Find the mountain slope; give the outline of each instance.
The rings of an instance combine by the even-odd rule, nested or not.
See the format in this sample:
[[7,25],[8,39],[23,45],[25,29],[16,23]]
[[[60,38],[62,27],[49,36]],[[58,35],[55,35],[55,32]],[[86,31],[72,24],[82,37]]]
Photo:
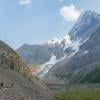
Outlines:
[[[19,74],[9,69],[7,69],[9,67],[5,65],[0,65],[0,83],[2,82],[4,86],[4,87],[0,89],[0,99],[3,100],[3,99],[6,100],[12,100],[10,99],[18,100],[22,99],[26,100],[30,100],[34,99],[34,96],[48,96],[46,95],[50,93],[46,93],[46,91],[41,88],[36,84],[26,79],[26,78]],[[6,68],[5,70],[4,68],[5,66]]]
[[[42,76],[46,74],[45,73],[43,70],[47,69],[46,70],[48,73],[48,71],[56,62],[57,61],[58,61],[63,58],[64,58],[64,55],[65,57],[67,51],[65,51],[65,46],[70,43],[70,38],[67,34],[64,38],[60,39],[55,38],[50,40],[43,44],[39,45],[24,45],[17,49],[17,53],[21,56],[22,60],[33,70],[33,74],[35,75],[39,75],[40,77],[40,72]],[[55,57],[55,63],[50,60],[54,57]],[[42,71],[44,73],[42,75]],[[49,68],[46,68],[47,67]]]
[[[96,14],[93,12],[87,12],[90,14],[88,15],[86,11],[85,15],[81,16],[82,19],[80,19],[81,21],[76,22],[74,28],[77,27],[77,22],[80,25],[82,24],[82,26],[79,26],[80,27],[80,31],[76,31],[77,30],[71,29],[74,31],[72,31],[73,33],[70,33],[74,42],[79,40],[78,39],[79,37],[80,43],[79,48],[77,52],[73,55],[68,58],[67,56],[64,60],[63,60],[55,64],[54,67],[52,67],[45,78],[45,81],[48,83],[55,83],[56,85],[56,82],[69,84],[70,83],[78,83],[93,82],[97,82],[97,78],[99,83],[99,81],[100,76],[99,75],[99,71],[96,70],[99,69],[100,69],[100,43],[100,18],[99,14],[94,15]],[[86,25],[88,25],[88,29],[86,29],[87,26],[85,27],[82,23],[82,20],[85,24]],[[91,17],[92,18],[90,23],[86,23],[89,18],[89,21]],[[81,44],[82,41],[85,40],[85,39],[87,40],[85,42]],[[81,30],[85,30],[84,31],[82,34]],[[89,16],[84,18],[84,16],[87,16],[87,15]],[[95,20],[96,23],[94,23],[94,18]],[[68,49],[70,48],[66,48],[66,50]],[[75,34],[74,34],[75,32],[77,33]],[[88,39],[86,39],[87,38],[88,36]],[[55,81],[52,81],[53,80]]]
[[[17,51],[24,61],[25,61],[24,58],[28,60],[28,62],[32,61],[37,60],[37,61],[41,60],[44,62],[40,63],[40,69],[42,68],[38,74],[35,75],[39,76],[38,75],[40,76],[43,75],[42,79],[43,79],[48,83],[55,84],[55,83],[59,84],[64,83],[62,84],[76,83],[74,82],[78,83],[82,82],[81,78],[82,79],[86,80],[83,82],[86,82],[87,76],[89,76],[88,74],[92,72],[94,73],[97,68],[99,68],[100,56],[99,58],[100,52],[100,44],[99,46],[100,39],[99,41],[100,33],[100,15],[93,11],[87,11],[83,13],[77,21],[76,23],[71,30],[66,36],[65,38],[59,39],[55,38],[49,41],[45,44],[41,45],[40,44],[38,49],[34,46],[28,46],[30,47],[25,46],[25,48],[21,47],[17,50]],[[51,63],[50,60],[51,62],[52,55],[53,55],[55,63]],[[35,55],[34,58],[32,58],[33,56],[34,55]],[[93,75],[95,76],[99,75],[98,73],[97,75]],[[27,53],[27,49],[29,50]],[[91,79],[92,81],[92,77],[91,75]],[[42,48],[46,47],[45,48],[45,49]],[[36,51],[33,50],[36,49]],[[45,72],[46,70],[46,74]],[[32,49],[33,48],[35,49]],[[26,53],[23,53],[24,52]],[[28,56],[25,56],[26,55]]]
[[[20,59],[20,58],[14,50],[12,49],[2,41],[0,41],[0,99],[10,100],[16,98],[16,100],[19,100],[23,98],[25,100],[31,100],[35,97],[33,96],[48,96],[50,92],[49,92],[45,84],[41,81],[40,81],[33,76],[30,69],[24,64],[23,63]],[[2,83],[3,85],[3,86],[1,85]],[[7,99],[4,98],[9,98]],[[48,91],[48,94],[47,92]]]
[[95,29],[95,26],[99,24],[100,24],[100,14],[98,14],[94,11],[88,10],[89,11],[85,11],[79,18],[76,23],[71,30],[70,29],[69,35],[71,35],[71,38],[74,40],[81,39],[79,38],[83,39],[90,36],[91,34],[92,33],[87,31],[91,29],[93,29],[91,30]]
[[21,46],[21,47],[16,50],[17,52],[21,57],[23,61],[27,64],[32,64],[34,63],[38,65],[41,65],[45,63],[50,60],[50,59],[52,56],[53,53],[56,57],[58,59],[62,58],[65,54],[65,53],[64,49],[65,45],[70,43],[70,39],[69,35],[67,35],[61,39],[55,38],[52,39],[43,44],[37,45],[31,45],[25,44]]

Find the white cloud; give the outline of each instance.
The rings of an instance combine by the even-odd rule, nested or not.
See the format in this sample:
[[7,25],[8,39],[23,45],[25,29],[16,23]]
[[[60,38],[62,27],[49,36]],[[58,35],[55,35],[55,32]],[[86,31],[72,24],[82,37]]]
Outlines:
[[27,6],[31,5],[32,1],[30,0],[19,0],[19,4],[23,6]]
[[60,14],[65,20],[65,21],[69,22],[73,22],[77,20],[81,13],[81,11],[76,9],[75,5],[71,4],[70,6],[65,6],[60,9]]

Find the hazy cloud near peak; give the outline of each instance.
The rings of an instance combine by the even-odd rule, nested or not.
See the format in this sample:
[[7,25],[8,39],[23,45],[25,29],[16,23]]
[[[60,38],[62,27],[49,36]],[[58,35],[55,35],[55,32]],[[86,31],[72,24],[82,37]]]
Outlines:
[[60,0],[58,1],[63,2],[65,0]]
[[76,9],[75,5],[72,4],[68,6],[63,6],[60,10],[60,14],[64,19],[65,21],[69,22],[73,22],[77,20],[81,13],[81,10]]
[[19,4],[23,6],[27,6],[31,5],[32,1],[33,0],[19,0]]

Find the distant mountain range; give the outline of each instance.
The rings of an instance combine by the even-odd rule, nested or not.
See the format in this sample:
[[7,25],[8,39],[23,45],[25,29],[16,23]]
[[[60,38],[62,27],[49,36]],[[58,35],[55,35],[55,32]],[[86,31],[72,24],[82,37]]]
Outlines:
[[39,45],[28,45],[24,44],[24,45],[17,49],[17,52],[21,57],[24,62],[30,66],[33,71],[33,75],[34,74],[40,78],[44,79],[47,83],[52,83],[50,84],[57,83],[67,83],[65,84],[74,83],[98,83],[100,79],[100,73],[99,75],[100,69],[100,26],[100,15],[93,11],[87,11],[83,13],[76,22],[76,23],[70,31],[65,37],[61,39],[55,38],[43,44]]

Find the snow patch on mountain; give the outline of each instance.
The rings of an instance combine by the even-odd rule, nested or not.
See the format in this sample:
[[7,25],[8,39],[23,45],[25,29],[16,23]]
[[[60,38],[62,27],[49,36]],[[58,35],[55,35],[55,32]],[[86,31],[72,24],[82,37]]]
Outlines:
[[54,46],[58,44],[58,45],[62,43],[60,42],[63,40],[56,38],[54,38],[50,40],[46,43],[49,45],[54,45]]
[[65,50],[70,47],[73,48],[71,49],[75,51],[70,55],[69,56],[69,57],[73,56],[80,50],[80,46],[86,42],[89,38],[89,37],[84,40],[85,41],[81,41],[81,39],[80,39],[76,41],[70,42],[69,46],[68,44],[66,48],[63,49]]
[[64,51],[66,47],[67,48],[70,44],[71,43],[71,39],[69,35],[68,34],[64,37],[63,37],[62,41],[63,49]]
[[40,78],[43,78],[44,76],[49,70],[58,60],[57,60],[55,55],[53,53],[52,56],[49,61],[42,65],[41,68],[41,69],[37,76]]
[[38,75],[35,75],[41,79],[45,78],[44,77],[48,72],[55,64],[61,60],[62,60],[66,57],[65,56],[60,59],[56,59],[56,57],[53,53],[52,56],[49,61],[42,65],[41,68],[40,72],[36,74]]
[[63,37],[63,42],[64,40],[66,44],[72,43],[71,42],[71,38],[67,33],[67,35]]
[[57,45],[62,45],[60,46],[64,45],[64,46],[70,43],[71,41],[70,37],[67,33],[63,38],[59,39],[60,38],[54,38],[48,41],[47,44],[50,45],[56,46]]
[[56,39],[50,42],[49,40],[49,43],[52,44],[58,43],[59,45],[63,44],[64,46],[63,50],[65,50],[70,47],[73,48],[71,49],[75,51],[74,52],[68,56],[66,55],[63,57],[59,59],[58,60],[54,54],[53,53],[49,61],[42,65],[39,70],[36,76],[40,78],[41,79],[45,78],[44,77],[55,64],[60,61],[66,58],[67,57],[71,57],[75,55],[79,50],[80,49],[80,45],[81,45],[86,42],[89,38],[87,38],[83,41],[80,40],[82,39],[75,41],[71,41],[70,37],[67,35],[61,40],[60,38],[60,40]]
[[74,50],[76,52],[80,51],[79,50],[80,45],[81,45],[86,42],[89,38],[90,37],[86,38],[83,42],[82,39],[77,39],[76,41],[72,41],[70,35],[66,34],[66,36],[65,36],[61,39],[55,38],[51,40],[50,39],[47,43],[49,44],[47,45],[53,45],[54,46],[59,45],[62,49],[63,47],[63,51],[64,51],[68,48],[71,47],[73,51]]
[[87,54],[88,52],[88,50],[87,50],[83,52],[83,54]]
[[68,35],[67,35],[61,40],[60,38],[60,40],[55,38],[54,40],[47,42],[53,45],[56,43],[59,43],[57,44],[62,45],[63,43],[64,47],[63,50],[65,51],[67,48],[71,47],[74,52],[68,56],[66,53],[62,58],[58,59],[57,59],[55,55],[53,53],[49,61],[40,66],[40,68],[37,73],[36,76],[41,79],[45,78],[44,77],[49,71],[57,62],[61,61],[67,57],[68,57],[68,58],[73,56],[79,51],[80,47],[80,45],[81,45],[86,42],[89,38],[87,38],[83,41],[80,40],[82,39],[80,39],[76,41],[72,41]]

